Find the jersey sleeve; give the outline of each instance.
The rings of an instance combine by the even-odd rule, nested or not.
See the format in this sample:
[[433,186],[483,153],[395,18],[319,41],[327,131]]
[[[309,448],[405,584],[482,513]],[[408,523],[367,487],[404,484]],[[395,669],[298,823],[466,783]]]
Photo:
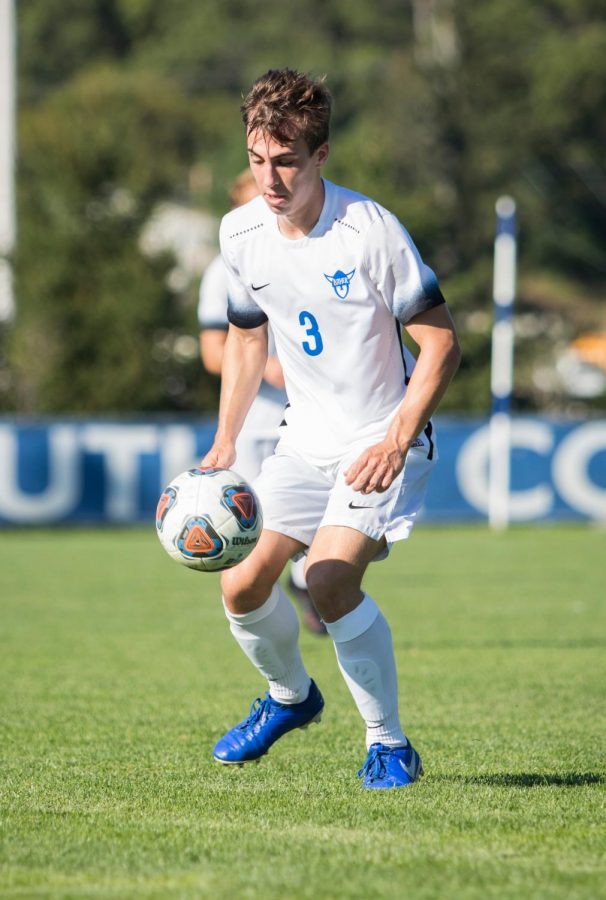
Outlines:
[[227,308],[228,299],[227,294],[227,271],[220,255],[214,258],[205,271],[200,284],[197,312],[198,323],[201,329],[220,330],[226,331],[228,329]]
[[445,303],[435,274],[423,261],[411,237],[394,215],[388,214],[380,217],[370,227],[366,240],[365,254],[369,276],[383,297],[386,304],[396,318],[403,325],[418,314]]
[[252,297],[240,275],[235,257],[221,231],[220,239],[222,254],[227,273],[227,291],[228,295],[227,316],[229,322],[237,327],[247,329],[259,327],[267,322],[267,317]]

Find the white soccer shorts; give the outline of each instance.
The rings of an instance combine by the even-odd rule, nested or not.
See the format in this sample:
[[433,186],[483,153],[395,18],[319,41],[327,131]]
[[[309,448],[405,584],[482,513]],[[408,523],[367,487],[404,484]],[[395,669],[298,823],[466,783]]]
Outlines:
[[259,497],[263,514],[264,528],[284,534],[309,546],[319,528],[325,526],[343,526],[355,529],[375,540],[386,537],[387,551],[377,556],[377,560],[385,557],[394,542],[408,538],[423,504],[429,476],[436,461],[427,459],[427,447],[413,448],[409,451],[402,471],[386,492],[366,494],[354,491],[345,481],[344,472],[362,452],[359,448],[339,463],[325,466],[316,466],[301,457],[290,447],[281,442],[273,455],[264,461],[261,473],[254,483],[254,488]]

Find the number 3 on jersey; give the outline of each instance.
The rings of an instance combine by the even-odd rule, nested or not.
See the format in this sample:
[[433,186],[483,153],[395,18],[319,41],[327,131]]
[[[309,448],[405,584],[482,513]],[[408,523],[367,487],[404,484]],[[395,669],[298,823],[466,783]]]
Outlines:
[[323,351],[323,343],[317,320],[313,314],[307,311],[301,311],[299,315],[299,325],[306,326],[306,335],[313,341],[302,341],[302,346],[305,352],[311,356],[317,356]]

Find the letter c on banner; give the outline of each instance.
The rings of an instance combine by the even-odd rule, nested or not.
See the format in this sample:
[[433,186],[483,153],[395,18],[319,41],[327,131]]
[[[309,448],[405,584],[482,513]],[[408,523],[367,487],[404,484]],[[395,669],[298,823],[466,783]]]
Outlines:
[[553,467],[553,476],[555,487],[564,500],[574,509],[596,520],[606,521],[606,488],[602,488],[590,480],[588,473],[589,462],[593,456],[600,452],[606,452],[606,422],[602,421],[582,425],[576,428],[562,440],[554,456]]
[[[488,473],[490,426],[486,425],[474,432],[461,448],[456,461],[456,474],[458,485],[462,495],[469,504],[483,514],[488,515],[489,499]],[[522,491],[510,492],[510,516],[513,521],[528,521],[545,517],[549,514],[553,504],[553,492],[549,484],[543,483]],[[536,421],[511,421],[511,446],[530,450],[540,455],[547,456],[553,448],[554,440],[552,430],[547,424]]]

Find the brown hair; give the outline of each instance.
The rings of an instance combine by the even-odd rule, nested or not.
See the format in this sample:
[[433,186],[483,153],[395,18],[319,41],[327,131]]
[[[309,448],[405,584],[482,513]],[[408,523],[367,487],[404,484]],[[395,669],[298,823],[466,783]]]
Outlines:
[[311,153],[328,140],[332,98],[322,79],[317,79],[287,68],[279,70],[270,70],[255,81],[241,108],[241,112],[247,135],[256,130],[266,133],[281,144],[291,143],[301,136],[306,142]]

